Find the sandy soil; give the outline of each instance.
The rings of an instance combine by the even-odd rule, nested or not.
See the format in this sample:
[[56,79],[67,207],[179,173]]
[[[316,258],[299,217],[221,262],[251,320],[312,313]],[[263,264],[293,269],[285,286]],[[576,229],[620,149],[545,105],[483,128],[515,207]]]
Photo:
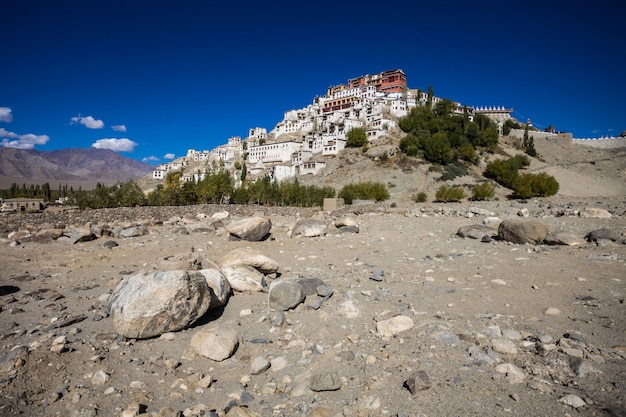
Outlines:
[[[11,244],[7,232],[2,235],[0,286],[0,415],[85,416],[175,415],[298,416],[548,416],[626,416],[626,246],[614,243],[571,246],[520,245],[494,240],[487,243],[455,236],[459,227],[482,222],[487,215],[466,215],[470,207],[480,207],[503,219],[538,220],[553,230],[570,231],[581,238],[590,231],[606,227],[626,234],[623,160],[599,162],[604,154],[582,150],[554,169],[537,163],[536,168],[565,174],[560,195],[550,199],[451,204],[417,204],[396,198],[402,204],[346,208],[338,212],[298,209],[262,209],[272,222],[271,238],[262,242],[231,241],[224,228],[185,234],[184,227],[162,222],[175,215],[192,219],[226,209],[231,215],[223,224],[258,212],[256,207],[205,206],[159,209],[150,208],[1,216],[1,230],[34,229],[45,222],[66,224],[67,229],[84,224],[148,225],[148,235],[116,240],[118,247],[104,248],[107,237],[76,244],[65,242]],[[166,256],[194,253],[212,261],[241,246],[249,246],[279,262],[281,279],[318,278],[335,291],[327,300],[311,294],[297,308],[284,312],[284,323],[280,326],[264,292],[232,294],[225,308],[211,311],[189,329],[149,340],[129,340],[117,335],[104,300],[121,280],[140,271],[159,270]],[[238,330],[240,345],[231,358],[218,362],[190,353],[190,338],[201,328],[214,324]],[[322,218],[331,226],[325,237],[291,238],[288,232],[300,216]],[[414,326],[392,336],[381,336],[376,323],[401,315],[412,319]],[[338,390],[316,392],[308,388],[312,375],[337,374],[342,381]],[[359,222],[360,233],[339,233],[332,221],[347,214]],[[612,219],[583,218],[574,214],[585,206],[609,209]],[[413,394],[404,384],[416,371],[423,371],[429,380]],[[273,365],[258,375],[251,374],[251,363],[261,356]],[[610,192],[595,186],[597,174],[603,176]],[[530,214],[529,219],[517,216],[524,207]],[[596,163],[580,163],[591,154]]]

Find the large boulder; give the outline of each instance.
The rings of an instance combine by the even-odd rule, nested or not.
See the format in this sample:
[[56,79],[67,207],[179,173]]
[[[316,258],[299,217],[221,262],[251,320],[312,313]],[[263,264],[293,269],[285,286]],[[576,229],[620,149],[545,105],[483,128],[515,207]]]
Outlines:
[[232,289],[229,282],[223,273],[217,269],[203,269],[197,272],[202,274],[206,280],[208,286],[210,290],[210,300],[209,309],[225,306],[232,292]]
[[498,239],[501,240],[519,244],[527,244],[525,243],[536,244],[544,241],[549,232],[548,228],[543,224],[537,221],[532,220],[528,221],[509,220],[505,220],[500,223],[498,230]]
[[279,267],[278,263],[272,259],[253,249],[248,247],[235,249],[223,256],[220,261],[220,266],[225,267],[250,266],[265,274],[277,273]]
[[579,236],[573,233],[569,232],[565,232],[560,232],[549,233],[545,238],[544,242],[549,245],[562,245],[573,246],[580,245],[585,243],[583,239]]
[[459,236],[465,238],[481,239],[485,236],[493,236],[497,234],[497,230],[496,228],[481,224],[472,224],[474,225],[463,226],[458,229],[457,234]]
[[128,338],[151,338],[166,332],[178,331],[187,327],[207,312],[211,306],[212,294],[205,275],[197,271],[172,270],[159,272],[152,271],[136,274],[124,280],[115,288],[109,302],[109,309],[116,331],[121,335]]
[[590,232],[585,235],[585,239],[589,242],[597,242],[603,240],[605,240],[622,243],[626,242],[626,237],[619,232],[613,229],[601,228],[602,229],[597,229]]
[[253,292],[261,292],[265,285],[265,276],[254,268],[246,265],[240,265],[236,266],[226,266],[222,267],[222,271],[233,290],[240,292],[244,292],[248,291]]
[[594,218],[607,219],[612,217],[611,213],[604,209],[591,207],[584,207],[579,213],[580,217],[587,218]]
[[271,220],[263,217],[254,216],[231,222],[226,228],[233,238],[249,241],[262,241],[268,237],[272,226]]
[[300,219],[294,226],[291,233],[292,237],[296,236],[313,237],[321,236],[326,235],[327,231],[327,225],[324,221],[312,219]]

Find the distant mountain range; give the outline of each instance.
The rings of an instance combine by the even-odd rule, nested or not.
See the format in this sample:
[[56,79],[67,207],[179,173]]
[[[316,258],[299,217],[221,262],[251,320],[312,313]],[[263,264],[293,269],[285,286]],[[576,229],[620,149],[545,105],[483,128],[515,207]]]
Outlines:
[[59,185],[67,185],[74,188],[91,189],[99,183],[109,186],[119,182],[124,182],[130,180],[137,180],[152,171],[154,167],[130,158],[126,158],[111,150],[91,148],[73,148],[51,151],[25,150],[6,147],[0,147],[0,189],[7,189],[14,183],[20,185],[40,184],[48,183],[53,190],[58,189]]

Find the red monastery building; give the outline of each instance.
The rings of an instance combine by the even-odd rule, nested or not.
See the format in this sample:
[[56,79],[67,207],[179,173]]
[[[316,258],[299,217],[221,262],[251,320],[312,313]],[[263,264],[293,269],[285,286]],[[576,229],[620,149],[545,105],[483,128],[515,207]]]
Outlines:
[[406,89],[407,85],[406,74],[400,69],[396,69],[382,72],[374,75],[366,75],[348,80],[348,88],[353,88],[368,85],[375,86],[377,91],[387,93],[401,93]]

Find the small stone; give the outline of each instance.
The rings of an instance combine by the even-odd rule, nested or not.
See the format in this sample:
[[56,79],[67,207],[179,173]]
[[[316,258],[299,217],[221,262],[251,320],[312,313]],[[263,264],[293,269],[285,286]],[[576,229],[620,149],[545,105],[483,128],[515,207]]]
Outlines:
[[418,391],[430,389],[431,385],[430,380],[426,372],[422,370],[418,370],[411,375],[405,382],[405,387],[410,391],[412,395],[415,395]]
[[505,363],[499,365],[495,367],[496,372],[504,374],[509,383],[514,384],[518,384],[523,383],[526,378],[526,376],[522,370],[513,364],[509,363]]
[[239,345],[239,334],[235,329],[225,328],[215,326],[211,328],[202,330],[193,335],[190,342],[191,348],[200,355],[216,361],[222,361],[233,355]]
[[499,353],[510,354],[517,354],[517,349],[515,345],[509,340],[495,339],[491,339],[491,343],[493,350]]
[[552,307],[550,307],[545,310],[544,309],[544,314],[547,315],[560,315],[561,313],[561,312],[558,308]]
[[250,370],[250,374],[257,375],[265,371],[270,368],[271,364],[270,361],[263,357],[255,357],[251,362]]
[[290,280],[283,280],[279,281],[274,281],[270,287],[269,294],[269,305],[272,309],[285,311],[296,307],[304,300],[305,296],[304,289],[301,284],[296,281]]
[[586,405],[585,401],[579,397],[573,394],[569,394],[560,398],[559,401],[561,403],[570,406],[574,408],[580,408]]
[[91,378],[91,380],[92,384],[97,386],[102,385],[109,381],[110,377],[111,376],[102,370],[97,370],[99,371],[94,372]]
[[309,388],[314,391],[334,391],[340,389],[342,385],[342,382],[339,376],[336,372],[328,371],[322,371],[312,375],[311,379],[309,381]]
[[409,330],[414,327],[414,323],[411,318],[407,316],[399,315],[387,320],[377,322],[376,328],[378,333],[383,337],[390,337],[404,331]]

